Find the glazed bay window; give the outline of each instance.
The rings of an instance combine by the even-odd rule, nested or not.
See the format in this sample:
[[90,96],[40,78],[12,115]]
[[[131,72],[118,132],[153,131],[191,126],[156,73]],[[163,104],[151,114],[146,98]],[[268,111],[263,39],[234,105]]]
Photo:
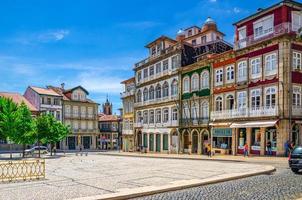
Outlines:
[[297,11],[293,11],[292,14],[292,27],[293,31],[298,31],[300,27],[301,28],[302,26],[302,16],[301,12]]
[[259,89],[255,89],[251,91],[251,110],[258,110],[260,108],[261,102],[261,90]]
[[156,111],[156,123],[161,123],[161,111],[162,110],[158,109]]
[[300,108],[301,106],[301,87],[294,86],[293,89],[293,100],[292,98],[293,103],[292,103],[294,107]]
[[172,111],[172,121],[177,121],[178,119],[178,112],[177,108],[173,108]]
[[161,71],[161,62],[160,62],[156,64],[156,74],[157,74],[161,73],[162,69]]
[[149,89],[149,100],[153,100],[154,98],[154,88],[152,85]]
[[174,69],[178,68],[180,64],[179,60],[179,56],[177,55],[175,56],[173,56],[171,60],[172,60],[172,69]]
[[266,55],[265,58],[265,75],[270,76],[268,75],[273,75],[277,73],[277,57],[276,53],[271,53],[273,54]]
[[163,85],[163,97],[168,97],[169,95],[169,86],[168,82],[165,82]]
[[228,82],[229,83],[234,81],[234,66],[228,66],[226,69],[226,82]]
[[149,70],[149,75],[152,76],[154,75],[154,66],[152,65]]
[[256,58],[251,59],[250,63],[251,67],[251,77],[252,79],[256,78],[260,78],[261,76],[261,62],[260,57]]
[[163,63],[163,71],[167,71],[169,66],[169,64],[168,60],[164,60]]
[[174,79],[172,82],[171,87],[171,96],[176,96],[178,93],[178,85],[177,80]]
[[266,88],[265,91],[265,104],[266,108],[274,108],[276,105],[276,88],[274,87],[268,87],[270,88]]
[[169,120],[169,109],[167,108],[163,110],[163,123],[167,123]]
[[215,72],[215,86],[222,85],[223,83],[223,69],[217,69]]
[[183,78],[183,93],[186,93],[190,92],[190,81],[188,76],[184,77],[186,78]]
[[148,111],[144,111],[143,114],[143,124],[148,124]]
[[293,69],[296,70],[300,70],[302,69],[301,66],[301,53],[297,52],[293,52]]
[[192,89],[190,90],[195,91],[199,90],[199,77],[197,73],[196,73],[192,75],[191,81],[191,85]]
[[205,70],[207,71],[205,71],[201,73],[201,89],[205,89],[209,88],[209,71]]
[[247,80],[247,63],[246,61],[242,61],[238,63],[238,74],[237,79],[238,77],[238,82],[245,81]]
[[263,37],[272,33],[273,33],[273,29],[274,17],[275,16],[271,15],[262,18],[253,23],[254,33],[254,39],[257,39]]
[[237,95],[237,102],[238,110],[245,110],[247,106],[247,92],[245,91],[241,91],[243,92],[238,92]]

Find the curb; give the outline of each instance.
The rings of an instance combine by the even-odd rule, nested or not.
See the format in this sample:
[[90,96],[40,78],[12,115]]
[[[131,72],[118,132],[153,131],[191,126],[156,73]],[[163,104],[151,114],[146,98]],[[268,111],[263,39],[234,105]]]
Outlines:
[[146,156],[142,155],[131,155],[127,154],[125,155],[121,154],[103,153],[98,153],[97,155],[109,156],[126,157],[144,158],[148,158],[163,159],[170,159],[187,160],[195,160],[210,161],[214,161],[231,162],[239,162],[237,163],[244,162],[249,162],[247,159],[246,161],[240,160],[236,160],[216,158],[203,158],[181,157],[176,157],[154,156],[150,155]]
[[260,175],[270,174],[276,171],[276,168],[272,166],[264,166],[265,169],[261,171],[255,172],[244,173],[244,174],[230,176],[230,174],[226,175],[220,175],[215,177],[209,178],[203,180],[199,179],[189,180],[185,180],[173,182],[171,184],[162,186],[149,186],[131,189],[125,188],[115,193],[112,193],[87,197],[83,197],[72,199],[75,200],[117,200],[128,199],[146,196],[161,193],[168,192],[185,189],[213,184],[234,180],[255,176]]

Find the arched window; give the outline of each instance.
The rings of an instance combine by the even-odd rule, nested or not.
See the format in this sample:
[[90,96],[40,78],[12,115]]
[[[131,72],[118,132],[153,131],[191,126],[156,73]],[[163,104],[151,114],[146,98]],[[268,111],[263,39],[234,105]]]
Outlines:
[[201,88],[204,89],[209,88],[209,73],[207,70],[205,71],[201,74]]
[[222,97],[218,96],[220,97],[217,97],[215,101],[216,105],[216,111],[222,111],[223,105]]
[[267,88],[265,93],[266,103],[266,107],[268,108],[275,107],[276,103],[276,88],[272,87],[268,88]]
[[154,110],[150,110],[149,113],[149,122],[150,124],[154,124]]
[[152,100],[154,99],[154,88],[152,85],[149,89],[149,99]]
[[143,114],[143,124],[148,124],[148,111],[144,111]]
[[188,76],[187,76],[183,78],[183,93],[191,92],[190,91],[190,80]]
[[142,100],[142,95],[141,90],[138,90],[137,95],[137,102],[141,102]]
[[228,95],[227,98],[227,105],[226,106],[228,110],[232,110],[234,107],[234,99],[233,95]]
[[157,99],[161,98],[161,86],[159,83],[156,87],[156,97]]
[[142,115],[141,111],[138,111],[137,114],[137,123],[141,123],[142,119]]
[[261,90],[259,89],[255,89],[251,91],[251,109],[254,110],[258,110],[260,106],[261,98]]
[[165,82],[163,85],[163,97],[165,97],[169,96],[169,86],[168,82]]
[[174,79],[172,82],[171,87],[171,96],[176,96],[178,93],[178,84],[177,80]]
[[226,70],[226,81],[228,82],[232,82],[234,79],[234,66],[232,65],[230,66],[228,66]]
[[238,81],[245,81],[247,78],[247,62],[245,61],[243,61],[239,63],[238,66]]
[[197,73],[196,73],[192,75],[191,81],[191,85],[192,91],[195,91],[199,90],[199,77]]
[[183,106],[183,113],[184,119],[189,119],[190,117],[190,115],[188,103],[184,103]]
[[198,118],[198,104],[195,102],[192,103],[191,112],[192,114],[191,117],[194,121],[195,120]]
[[177,108],[173,108],[172,113],[172,119],[173,121],[177,121],[178,119],[178,112]]
[[206,100],[205,102],[203,102],[201,106],[202,118],[204,119],[208,119],[209,117],[209,104]]
[[143,100],[146,101],[148,100],[148,90],[146,87],[143,92]]
[[163,110],[163,122],[166,123],[169,121],[169,110],[170,109],[166,108],[164,109]]

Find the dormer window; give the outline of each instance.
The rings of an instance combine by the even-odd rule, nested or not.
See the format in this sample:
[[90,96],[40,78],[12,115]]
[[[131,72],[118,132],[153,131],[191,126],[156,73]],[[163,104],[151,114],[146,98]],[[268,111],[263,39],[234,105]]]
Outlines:
[[156,53],[156,47],[152,47],[151,51],[151,55],[154,56]]
[[274,19],[273,15],[268,16],[264,17],[257,21],[253,23],[254,29],[254,38],[257,39],[270,34],[273,33],[273,25]]
[[188,30],[188,37],[192,36],[192,30]]

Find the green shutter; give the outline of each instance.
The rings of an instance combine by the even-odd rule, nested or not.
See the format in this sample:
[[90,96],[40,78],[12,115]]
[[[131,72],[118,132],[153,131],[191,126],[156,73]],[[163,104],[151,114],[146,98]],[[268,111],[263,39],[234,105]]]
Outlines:
[[144,147],[148,148],[146,147],[148,147],[147,134],[144,134]]
[[168,150],[168,136],[169,135],[165,134],[163,136],[163,150]]

